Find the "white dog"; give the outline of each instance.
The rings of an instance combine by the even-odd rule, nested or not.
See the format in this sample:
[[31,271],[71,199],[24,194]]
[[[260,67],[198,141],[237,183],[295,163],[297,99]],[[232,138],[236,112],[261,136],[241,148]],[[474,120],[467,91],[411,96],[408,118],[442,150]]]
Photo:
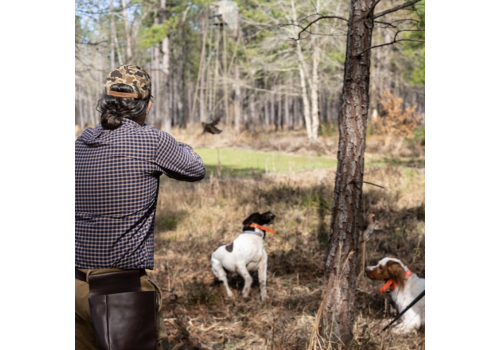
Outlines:
[[[398,312],[404,310],[421,292],[425,290],[425,279],[420,278],[407,267],[407,265],[400,260],[395,258],[386,257],[379,261],[377,265],[364,268],[367,277],[373,280],[382,280],[386,282],[379,292],[389,292],[392,299],[396,304]],[[406,333],[419,328],[425,324],[425,296],[401,316],[401,322],[392,329],[398,333]]]
[[227,293],[230,298],[234,296],[228,285],[226,270],[229,272],[236,272],[244,278],[245,282],[243,290],[243,297],[247,298],[249,294],[252,282],[252,278],[249,272],[258,270],[258,274],[261,296],[261,300],[265,301],[267,294],[266,288],[267,270],[267,254],[264,246],[264,242],[266,231],[275,234],[275,232],[264,225],[270,224],[276,215],[269,211],[262,214],[258,213],[251,214],[248,218],[243,221],[243,233],[238,236],[231,244],[221,246],[214,251],[211,258],[212,269],[215,276],[224,283]]

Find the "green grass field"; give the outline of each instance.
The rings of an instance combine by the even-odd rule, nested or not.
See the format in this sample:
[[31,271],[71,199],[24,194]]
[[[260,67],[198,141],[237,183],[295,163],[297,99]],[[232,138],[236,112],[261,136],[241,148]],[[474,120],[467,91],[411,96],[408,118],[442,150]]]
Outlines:
[[256,174],[272,173],[299,170],[310,170],[318,168],[335,168],[337,163],[336,159],[327,157],[299,156],[290,155],[273,152],[267,152],[228,148],[214,149],[204,148],[194,150],[200,155],[204,162],[207,169],[207,174],[213,173],[216,174],[217,169],[217,165],[220,161],[222,175],[230,173],[236,176],[242,176]]

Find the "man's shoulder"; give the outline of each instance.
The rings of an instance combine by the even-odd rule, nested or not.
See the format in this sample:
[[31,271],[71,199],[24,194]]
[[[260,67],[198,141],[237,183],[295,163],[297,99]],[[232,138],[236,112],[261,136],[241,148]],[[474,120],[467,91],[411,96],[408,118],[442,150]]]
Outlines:
[[75,143],[77,143],[77,144],[81,142],[85,143],[91,139],[95,138],[95,136],[101,132],[102,132],[102,128],[100,124],[99,125],[92,127],[86,127],[80,135],[76,138]]
[[143,129],[145,133],[149,133],[150,135],[154,135],[160,143],[160,144],[165,143],[169,143],[173,141],[174,139],[172,135],[166,131],[164,131],[155,127],[145,124],[144,124],[142,128]]
[[160,129],[152,126],[148,124],[145,123],[142,127],[142,128],[145,132],[149,132],[158,135],[168,135],[168,133],[167,132]]

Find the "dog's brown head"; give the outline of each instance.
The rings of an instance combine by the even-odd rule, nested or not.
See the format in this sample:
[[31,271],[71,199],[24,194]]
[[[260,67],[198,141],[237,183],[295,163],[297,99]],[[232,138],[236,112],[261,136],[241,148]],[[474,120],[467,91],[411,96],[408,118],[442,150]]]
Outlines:
[[247,228],[253,223],[260,225],[265,225],[269,224],[274,220],[275,216],[271,211],[267,211],[267,212],[261,214],[258,212],[253,213],[243,221],[243,224],[244,228]]
[[402,260],[390,257],[386,257],[378,262],[378,264],[374,266],[369,266],[365,268],[365,275],[372,280],[376,280],[387,281],[391,280],[403,288],[406,280],[406,274],[409,270],[406,264]]

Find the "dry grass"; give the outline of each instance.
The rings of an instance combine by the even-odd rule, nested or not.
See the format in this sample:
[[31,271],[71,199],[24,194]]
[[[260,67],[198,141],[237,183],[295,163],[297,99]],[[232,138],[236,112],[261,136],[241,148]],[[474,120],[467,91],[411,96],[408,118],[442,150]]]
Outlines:
[[[228,177],[218,178],[210,177],[199,183],[182,183],[163,178],[160,188],[155,235],[155,267],[152,274],[161,285],[163,292],[163,306],[171,347],[176,350],[215,349],[304,350],[308,347],[325,284],[324,267],[329,228],[335,169],[314,170],[267,174],[241,178]],[[364,185],[364,215],[374,212],[378,230],[367,244],[367,263],[372,264],[388,254],[394,254],[411,263],[411,269],[425,278],[425,197],[424,148],[419,143],[402,141],[390,144],[383,136],[373,136],[367,141],[365,180],[383,187]],[[214,282],[210,264],[210,255],[219,245],[231,242],[240,233],[242,220],[252,212],[271,210],[278,216],[272,227],[279,234],[267,236],[265,244],[269,255],[268,270],[268,301],[262,305],[259,300],[259,290],[255,278],[248,302],[241,299],[243,280],[238,277],[230,279],[230,287],[237,291],[236,300],[229,300],[220,285]],[[321,137],[318,142],[308,142],[304,131],[274,132],[263,130],[235,135],[225,131],[219,135],[201,134],[201,126],[195,125],[182,130],[173,129],[172,136],[197,148],[232,147],[305,155],[337,156],[337,136]],[[391,311],[386,296],[377,293],[380,285],[361,276],[358,280],[354,349],[400,350],[425,348],[425,332],[396,337],[390,333],[378,334]]]
[[[319,169],[311,171],[271,174],[241,178],[209,178],[200,183],[182,183],[164,179],[160,188],[156,227],[156,262],[153,276],[162,284],[165,316],[172,349],[306,349],[314,327],[316,313],[321,302],[324,285],[324,265],[328,233],[335,169]],[[378,228],[377,234],[367,244],[368,263],[374,263],[387,254],[394,254],[412,263],[412,270],[425,277],[425,209],[424,188],[425,182],[423,168],[405,162],[376,165],[385,155],[374,152],[377,146],[369,142],[367,160],[373,164],[366,169],[365,180],[386,187],[382,189],[367,184],[364,188],[364,214],[374,213]],[[272,227],[279,234],[267,236],[265,244],[269,255],[268,274],[268,301],[262,305],[259,300],[259,290],[255,278],[249,301],[242,301],[241,294],[243,280],[238,277],[230,278],[230,287],[237,291],[236,300],[229,300],[220,284],[214,283],[209,256],[219,245],[228,243],[240,233],[242,221],[252,212],[271,210],[278,216]],[[355,328],[355,349],[424,349],[425,332],[398,337],[388,332],[378,335],[386,314],[386,298],[378,292],[379,284],[360,276],[358,282],[358,310]],[[231,136],[220,140],[218,146],[231,146]],[[201,138],[195,146],[206,147]],[[279,144],[291,143],[287,136]],[[190,139],[177,137],[189,143]]]

